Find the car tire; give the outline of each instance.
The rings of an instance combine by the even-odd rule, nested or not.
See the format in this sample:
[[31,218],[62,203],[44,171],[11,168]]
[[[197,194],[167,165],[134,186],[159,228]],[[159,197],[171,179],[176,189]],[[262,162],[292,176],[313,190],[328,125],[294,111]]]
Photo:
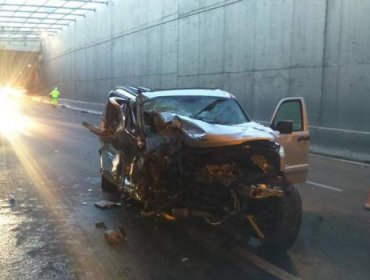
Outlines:
[[301,224],[302,214],[302,204],[301,199],[299,193],[295,187],[289,184],[284,192],[284,196],[281,198],[277,204],[277,211],[276,220],[274,224],[273,230],[266,234],[265,233],[265,238],[262,242],[263,246],[273,250],[282,251],[286,251],[293,245],[297,238]]
[[117,190],[114,184],[108,179],[103,175],[101,175],[101,187],[102,191],[110,193],[116,193],[117,191]]

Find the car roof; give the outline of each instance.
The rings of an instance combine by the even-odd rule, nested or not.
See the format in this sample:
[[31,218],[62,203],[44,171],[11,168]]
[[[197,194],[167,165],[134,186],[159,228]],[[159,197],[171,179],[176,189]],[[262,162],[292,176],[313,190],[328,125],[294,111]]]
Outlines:
[[166,90],[163,90],[149,91],[141,93],[147,98],[150,99],[166,96],[207,96],[225,98],[232,98],[233,96],[229,93],[225,91],[218,89],[170,89]]
[[185,96],[208,96],[222,98],[234,98],[234,96],[227,92],[220,89],[203,89],[199,88],[187,89],[170,89],[152,90],[148,88],[141,87],[127,86],[118,86],[115,90],[110,92],[110,97],[117,96],[121,98],[134,100],[140,93],[143,95],[144,99],[153,99],[158,97]]

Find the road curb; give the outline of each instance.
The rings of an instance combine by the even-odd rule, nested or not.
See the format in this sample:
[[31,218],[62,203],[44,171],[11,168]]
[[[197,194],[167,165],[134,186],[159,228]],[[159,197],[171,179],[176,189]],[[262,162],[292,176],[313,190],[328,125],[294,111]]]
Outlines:
[[[79,100],[68,99],[64,98],[60,98],[58,103],[60,104],[58,106],[67,108],[73,110],[97,115],[101,115],[104,110],[104,103],[98,103],[90,102]],[[32,96],[31,99],[32,100],[36,102],[42,102],[40,103],[50,104],[50,98],[47,96]]]

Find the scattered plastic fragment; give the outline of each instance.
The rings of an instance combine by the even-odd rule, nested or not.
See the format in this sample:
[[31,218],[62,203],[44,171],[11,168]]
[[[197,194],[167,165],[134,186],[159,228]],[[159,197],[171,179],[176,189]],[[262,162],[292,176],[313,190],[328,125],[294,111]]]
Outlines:
[[101,229],[106,229],[107,228],[105,224],[105,222],[97,222],[96,224],[95,222],[95,227]]
[[181,259],[183,260],[182,261],[183,263],[188,261],[190,260],[186,257],[185,257]]
[[157,216],[157,212],[153,211],[141,211],[140,214],[141,217],[146,217],[144,218],[150,217]]
[[101,201],[94,203],[95,206],[102,209],[107,209],[109,208],[121,206],[121,203],[117,203],[110,201],[105,200],[101,200]]
[[367,200],[364,205],[364,207],[366,210],[370,210],[370,192],[369,192]]
[[117,244],[122,242],[123,241],[126,234],[126,233],[123,227],[121,226],[119,227],[114,229],[108,230],[104,233],[104,236],[108,244]]
[[87,205],[87,202],[82,202],[82,205]]
[[91,187],[89,190],[88,188],[88,192],[91,192],[92,191]]
[[15,196],[11,194],[9,194],[8,197],[9,202],[11,207],[14,207],[16,203]]

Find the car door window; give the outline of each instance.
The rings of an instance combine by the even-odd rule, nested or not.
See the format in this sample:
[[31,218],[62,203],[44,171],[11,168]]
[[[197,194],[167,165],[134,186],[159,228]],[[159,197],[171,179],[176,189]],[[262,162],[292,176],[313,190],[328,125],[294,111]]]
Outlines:
[[127,107],[126,103],[122,103],[121,105],[120,103],[121,114],[120,114],[121,116],[120,129],[122,129],[126,128],[127,124],[127,115],[126,110],[127,112]]
[[275,126],[281,121],[286,121],[288,120],[293,122],[293,131],[301,131],[304,129],[303,124],[303,120],[301,102],[298,100],[287,100],[282,103],[279,108],[275,116],[273,123],[273,127],[277,127]]
[[125,122],[125,127],[127,130],[134,131],[134,125],[132,113],[129,107],[127,106],[126,105],[125,110],[123,113]]

